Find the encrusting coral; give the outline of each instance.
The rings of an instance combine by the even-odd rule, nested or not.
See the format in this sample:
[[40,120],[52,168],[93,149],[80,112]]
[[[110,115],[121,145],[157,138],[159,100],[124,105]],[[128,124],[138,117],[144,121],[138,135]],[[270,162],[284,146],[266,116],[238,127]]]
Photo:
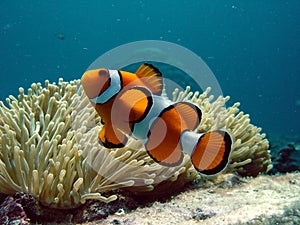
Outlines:
[[[110,195],[106,192],[116,189],[125,188],[132,191],[148,191],[172,184],[182,184],[200,177],[192,165],[187,155],[178,167],[164,167],[154,162],[148,155],[141,142],[130,138],[125,148],[108,149],[98,144],[98,133],[101,126],[100,119],[86,97],[79,80],[64,82],[61,78],[57,84],[46,81],[44,87],[39,83],[31,85],[26,95],[21,87],[18,98],[10,96],[6,100],[6,105],[0,101],[0,192],[6,194],[12,194],[16,192],[24,192],[32,194],[44,205],[57,208],[68,208],[77,207],[88,199],[96,199],[106,202],[114,201],[118,197],[114,194]],[[234,139],[233,151],[231,155],[231,162],[226,171],[235,171],[244,176],[256,176],[260,173],[268,171],[271,166],[268,144],[264,134],[260,134],[261,129],[250,124],[249,116],[239,112],[238,103],[226,109],[224,105],[229,98],[220,97],[212,102],[212,96],[208,96],[209,89],[200,95],[196,91],[193,95],[188,88],[182,92],[175,90],[173,95],[174,101],[190,101],[198,105],[203,112],[203,118],[199,127],[199,131],[208,131],[212,129],[227,129],[232,135]]]

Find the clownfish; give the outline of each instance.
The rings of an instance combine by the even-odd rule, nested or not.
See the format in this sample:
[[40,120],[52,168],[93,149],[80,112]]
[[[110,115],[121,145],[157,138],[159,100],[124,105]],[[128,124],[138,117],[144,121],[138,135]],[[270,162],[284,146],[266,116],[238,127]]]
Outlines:
[[101,119],[103,126],[99,134],[99,142],[104,146],[108,148],[117,148],[124,147],[127,141],[127,136],[129,135],[136,139],[142,140],[149,156],[155,161],[166,166],[175,166],[180,164],[183,160],[184,153],[188,154],[195,169],[201,173],[208,175],[212,175],[221,172],[228,164],[232,144],[232,140],[227,131],[219,130],[203,133],[193,131],[200,125],[202,113],[200,109],[194,104],[187,102],[173,102],[162,96],[163,84],[162,74],[157,68],[150,64],[144,63],[138,69],[135,73],[118,70],[112,70],[103,68],[85,71],[81,79],[82,85],[88,98],[95,108]]

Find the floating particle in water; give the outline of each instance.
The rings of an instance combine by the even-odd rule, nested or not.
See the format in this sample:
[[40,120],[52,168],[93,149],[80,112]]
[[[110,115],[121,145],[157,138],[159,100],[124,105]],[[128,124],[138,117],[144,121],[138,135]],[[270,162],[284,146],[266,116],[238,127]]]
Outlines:
[[2,27],[3,30],[7,30],[11,28],[12,27],[11,24],[7,24]]
[[55,36],[57,38],[61,40],[64,40],[65,38],[64,34],[60,33],[56,33]]

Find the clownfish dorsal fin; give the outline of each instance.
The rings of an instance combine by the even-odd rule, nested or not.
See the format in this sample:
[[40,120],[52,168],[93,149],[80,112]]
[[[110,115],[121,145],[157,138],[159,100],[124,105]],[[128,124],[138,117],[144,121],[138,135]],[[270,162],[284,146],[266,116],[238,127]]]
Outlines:
[[163,81],[161,72],[155,67],[151,64],[145,63],[141,65],[136,72],[136,74],[142,81],[145,85],[145,86],[151,90],[153,94],[157,95],[161,95],[163,87]]
[[147,136],[148,136],[147,142],[145,144],[146,151],[153,160],[163,165],[168,166],[177,166],[183,161],[184,155],[181,147],[178,143],[180,139],[181,131],[181,116],[173,105],[169,105],[171,106],[165,108],[160,114],[153,122],[150,127],[150,129]]
[[200,109],[195,105],[191,103],[187,102],[180,102],[173,104],[173,105],[181,117],[186,126],[186,129],[193,130],[197,128],[201,121],[202,114]]
[[114,104],[116,105],[114,107],[117,111],[112,113],[116,113],[116,117],[120,119],[121,121],[125,122],[134,123],[139,122],[145,118],[152,106],[153,102],[152,96],[150,90],[144,87],[138,86],[125,90],[120,93]]

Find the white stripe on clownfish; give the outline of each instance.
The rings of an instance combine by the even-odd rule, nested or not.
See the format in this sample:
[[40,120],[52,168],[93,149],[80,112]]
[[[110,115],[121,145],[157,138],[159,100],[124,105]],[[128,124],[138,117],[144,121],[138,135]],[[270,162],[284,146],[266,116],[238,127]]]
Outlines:
[[180,137],[180,141],[182,148],[187,154],[191,156],[197,144],[198,139],[203,135],[203,133],[199,133],[188,131],[187,130],[183,132],[182,133]]
[[145,118],[141,121],[134,124],[132,135],[134,138],[142,140],[145,143],[147,140],[147,136],[151,126],[154,121],[164,109],[164,108],[168,107],[171,103],[172,102],[168,99],[164,97],[155,95],[151,95],[152,101],[153,102],[151,107]]
[[114,96],[121,91],[121,79],[118,70],[108,70],[109,74],[110,84],[108,88],[102,93],[98,96],[90,99],[90,101],[96,104],[103,104],[108,101]]

